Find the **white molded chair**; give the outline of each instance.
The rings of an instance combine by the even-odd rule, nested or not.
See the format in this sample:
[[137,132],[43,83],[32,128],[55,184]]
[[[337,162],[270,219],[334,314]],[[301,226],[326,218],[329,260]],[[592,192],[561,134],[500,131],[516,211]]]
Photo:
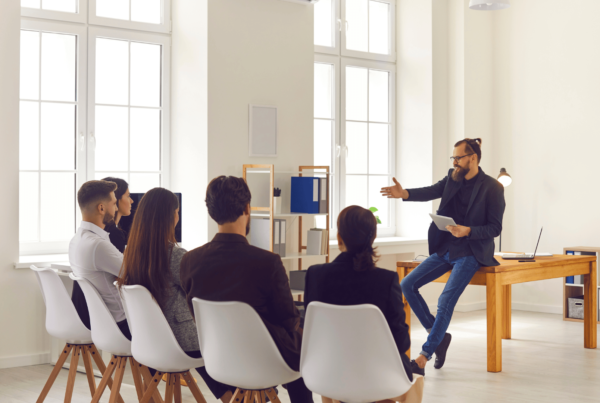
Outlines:
[[[152,377],[147,367],[135,362],[131,352],[131,342],[124,336],[96,288],[88,281],[71,273],[69,277],[73,280],[78,282],[85,296],[89,312],[92,329],[91,333],[93,342],[100,350],[110,353],[112,357],[109,365],[94,395],[91,403],[98,403],[114,371],[116,385],[112,388],[110,400],[112,402],[115,395],[119,393],[127,362],[129,360],[139,401],[145,392],[141,375],[143,375],[146,387],[150,384]],[[155,403],[162,401],[158,392],[153,395]]]
[[352,403],[365,403],[398,397],[408,391],[414,382],[409,380],[387,322],[381,311],[376,306],[368,304],[351,306],[340,306],[311,301],[306,314],[301,354],[300,371],[308,389],[318,394],[340,401]]
[[204,366],[204,360],[200,358],[191,358],[182,350],[173,333],[160,307],[146,288],[140,285],[129,285],[120,287],[120,294],[128,321],[132,336],[131,350],[136,361],[142,364],[157,370],[150,386],[146,391],[139,403],[147,403],[154,392],[164,373],[168,374],[165,401],[170,402],[174,394],[176,403],[181,403],[181,391],[180,376],[185,380],[191,392],[198,403],[206,403],[204,398],[189,370]]
[[280,402],[274,390],[275,386],[292,382],[300,378],[300,373],[292,370],[285,362],[262,320],[252,307],[242,302],[214,302],[193,298],[193,305],[201,350],[205,361],[207,372],[217,381],[237,387],[231,402],[237,403],[243,395],[246,402],[266,402],[263,393],[274,403]]
[[[50,268],[39,268],[33,265],[29,267],[35,272],[46,306],[46,329],[51,336],[66,340],[66,344],[37,401],[39,403],[44,401],[61,369],[68,357],[72,353],[65,397],[65,402],[70,402],[72,396],[79,359],[82,355],[86,371],[90,392],[93,398],[96,389],[96,385],[90,357],[94,359],[99,370],[104,374],[106,368],[102,359],[92,340],[91,332],[82,322],[79,317],[64,285],[56,272]],[[118,392],[115,397],[117,402],[124,402]],[[108,381],[109,387],[112,387],[112,381],[109,377]]]

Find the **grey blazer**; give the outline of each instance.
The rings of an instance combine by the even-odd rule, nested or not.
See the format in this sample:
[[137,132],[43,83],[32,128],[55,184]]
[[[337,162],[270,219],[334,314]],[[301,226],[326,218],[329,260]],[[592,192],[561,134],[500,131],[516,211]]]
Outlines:
[[161,306],[163,312],[179,344],[185,352],[200,351],[195,321],[187,305],[186,295],[181,285],[180,276],[180,262],[184,255],[187,251],[179,246],[175,246],[172,252],[170,265],[169,269],[170,273],[169,282],[170,289],[167,297]]

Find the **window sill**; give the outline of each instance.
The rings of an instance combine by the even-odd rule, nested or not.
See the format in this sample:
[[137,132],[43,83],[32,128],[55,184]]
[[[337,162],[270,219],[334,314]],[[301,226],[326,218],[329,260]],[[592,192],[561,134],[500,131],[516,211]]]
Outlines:
[[24,269],[29,269],[31,265],[42,267],[49,266],[54,263],[67,262],[69,261],[68,254],[49,254],[45,255],[39,255],[19,256],[18,262],[13,262],[13,268],[17,270]]

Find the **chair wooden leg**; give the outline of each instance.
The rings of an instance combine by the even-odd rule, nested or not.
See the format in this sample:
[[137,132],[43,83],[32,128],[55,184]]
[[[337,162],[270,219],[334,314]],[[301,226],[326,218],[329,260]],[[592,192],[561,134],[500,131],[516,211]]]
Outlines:
[[138,397],[138,401],[142,399],[144,392],[144,388],[143,383],[140,372],[139,364],[135,361],[133,357],[129,357],[129,361],[131,368],[132,374],[134,381],[135,386]]
[[112,356],[111,360],[110,360],[108,368],[106,368],[104,372],[103,377],[100,382],[91,402],[92,403],[98,403],[104,392],[108,383],[111,378],[113,373],[117,367],[118,357]]
[[[92,344],[89,349],[96,365],[103,376],[106,369],[106,367],[101,356],[96,347]],[[113,383],[112,378],[109,378],[107,383],[108,387],[112,390]],[[123,399],[122,398],[119,394],[117,398],[117,403],[124,403]]]
[[167,383],[165,391],[165,403],[173,403],[174,387],[175,378],[175,374],[168,374],[167,377]]
[[242,390],[239,388],[237,388],[233,394],[231,399],[230,402],[231,403],[241,403],[241,402],[243,399],[244,394],[244,390]]
[[66,344],[61,354],[58,359],[56,364],[36,402],[37,403],[42,403],[45,399],[57,377],[65,362],[74,347],[70,344]]
[[[143,378],[144,386],[144,390],[145,392],[152,382],[153,377],[151,375],[149,369],[145,366],[138,363],[138,367],[140,370],[141,374]],[[164,403],[164,402],[158,390],[155,390],[151,398],[150,399],[150,403]]]
[[265,390],[266,395],[267,395],[272,403],[281,403],[274,389],[272,388]]
[[188,385],[189,388],[194,397],[198,403],[206,403],[206,401],[203,396],[194,379],[191,375],[189,371],[187,371],[182,374],[181,374]]
[[89,346],[82,346],[81,350],[87,377],[91,395],[93,397],[96,391],[96,384],[89,350]]
[[149,403],[150,400],[153,396],[154,392],[158,392],[157,390],[158,384],[160,381],[162,377],[163,373],[157,370],[154,376],[149,383],[149,384],[142,398],[139,403]]
[[123,378],[127,362],[127,357],[118,357],[114,379],[113,388],[111,389],[111,393],[109,403],[117,403],[121,385]]
[[174,397],[175,403],[182,403],[181,387],[181,383],[180,379],[182,379],[180,374],[175,374],[176,380],[175,378],[174,387]]
[[254,403],[253,400],[253,391],[249,390],[246,390],[245,393],[244,399],[244,403]]
[[81,346],[75,345],[73,350],[69,371],[67,385],[66,389],[64,403],[70,403],[72,398],[77,371],[80,354]]

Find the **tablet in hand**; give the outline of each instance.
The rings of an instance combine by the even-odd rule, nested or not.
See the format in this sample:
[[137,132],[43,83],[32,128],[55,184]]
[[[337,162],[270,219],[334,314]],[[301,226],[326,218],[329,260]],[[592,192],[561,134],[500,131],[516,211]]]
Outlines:
[[439,230],[449,232],[446,228],[446,226],[457,226],[457,225],[453,219],[454,218],[444,216],[436,215],[430,213],[429,215],[430,215],[434,223],[435,223]]

